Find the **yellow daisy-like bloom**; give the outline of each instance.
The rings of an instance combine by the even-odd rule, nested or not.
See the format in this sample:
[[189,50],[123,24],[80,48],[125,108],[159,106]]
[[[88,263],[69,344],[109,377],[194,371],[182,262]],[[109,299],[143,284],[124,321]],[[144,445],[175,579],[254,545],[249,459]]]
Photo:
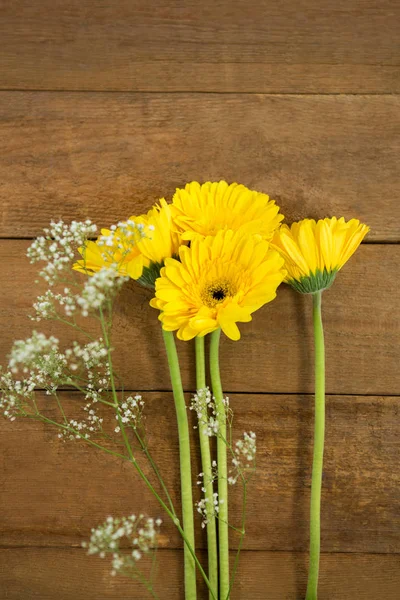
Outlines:
[[251,190],[243,185],[235,183],[229,184],[223,180],[218,182],[208,182],[201,185],[197,182],[187,183],[184,189],[177,189],[172,202],[173,217],[178,228],[183,232],[182,239],[191,240],[198,234],[203,236],[216,235],[218,231],[225,230],[242,231],[259,234],[266,240],[270,240],[284,217],[279,212],[279,208],[267,194]]
[[189,247],[182,246],[179,251],[180,261],[171,258],[165,259],[165,266],[161,271],[161,276],[156,282],[156,296],[151,302],[151,306],[162,311],[159,317],[165,330],[170,331],[178,330],[178,339],[188,340],[198,336],[203,336],[221,327],[225,334],[234,341],[241,337],[236,322],[250,322],[252,313],[275,298],[277,288],[283,280],[286,272],[282,269],[284,262],[280,254],[271,248],[269,243],[258,236],[228,230],[218,232],[216,236],[196,237]]
[[298,291],[302,293],[313,293],[328,288],[333,282],[337,273],[349,259],[356,250],[369,230],[368,226],[355,219],[346,222],[344,218],[333,217],[320,220],[306,219],[292,224],[290,228],[286,225],[282,225],[275,235],[272,244],[283,256],[287,273],[285,281]]
[[179,233],[175,231],[170,207],[164,199],[160,199],[160,204],[155,206],[146,215],[133,216],[127,221],[119,224],[113,229],[101,229],[102,236],[95,242],[90,241],[78,250],[83,258],[74,265],[74,269],[90,275],[104,267],[115,268],[121,276],[127,276],[140,281],[143,285],[154,287],[154,283],[159,274],[165,258],[177,255],[181,241]]
[[121,276],[127,276],[137,280],[142,275],[143,269],[143,257],[138,247],[137,243],[141,235],[138,229],[128,221],[115,229],[114,230],[106,229],[101,229],[101,236],[95,241],[87,241],[84,246],[77,249],[83,258],[73,265],[73,269],[88,275],[92,275],[103,268],[115,268]]

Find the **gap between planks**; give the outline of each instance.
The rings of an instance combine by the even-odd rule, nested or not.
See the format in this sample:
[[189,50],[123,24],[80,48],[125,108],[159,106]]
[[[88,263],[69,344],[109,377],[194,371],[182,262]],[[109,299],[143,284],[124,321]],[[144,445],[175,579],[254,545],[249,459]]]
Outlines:
[[100,88],[96,89],[64,89],[50,88],[46,89],[28,88],[0,88],[0,93],[30,93],[83,94],[109,94],[138,95],[145,94],[154,95],[158,94],[169,95],[225,95],[246,96],[259,95],[277,97],[319,97],[317,96],[364,97],[366,98],[379,96],[386,97],[395,97],[400,95],[399,92],[315,92],[314,93],[308,92],[277,92],[251,91],[242,92],[234,90],[228,91],[209,90],[205,91],[175,90],[149,90],[145,89],[141,90],[129,90],[119,89],[105,90]]

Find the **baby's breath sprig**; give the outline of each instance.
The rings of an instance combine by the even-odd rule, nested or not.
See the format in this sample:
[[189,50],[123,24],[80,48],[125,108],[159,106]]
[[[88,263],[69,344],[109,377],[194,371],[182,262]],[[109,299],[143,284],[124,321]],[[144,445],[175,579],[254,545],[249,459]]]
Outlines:
[[[97,232],[97,227],[88,219],[84,222],[73,221],[69,226],[62,221],[56,222],[51,222],[50,227],[44,230],[44,235],[37,238],[28,249],[27,255],[31,263],[44,262],[45,266],[39,271],[39,275],[43,278],[50,287],[44,294],[38,296],[33,305],[34,313],[30,318],[38,322],[44,319],[51,319],[61,321],[80,329],[75,319],[80,316],[84,317],[95,314],[99,309],[110,310],[114,299],[128,278],[125,274],[119,272],[113,262],[107,261],[82,285],[82,280],[73,269],[78,252],[88,244],[94,244],[88,240]],[[129,245],[130,251],[139,240],[143,238],[143,228],[129,222],[128,227],[124,234],[124,240],[129,238]],[[109,237],[104,236],[100,238],[100,243],[108,243],[114,234],[112,230]],[[138,235],[133,235],[136,230]],[[55,285],[58,289],[54,290]]]
[[[128,278],[118,275],[113,269],[105,267],[94,274],[91,278],[86,280],[83,286],[80,281],[72,280],[68,282],[70,287],[65,287],[62,292],[56,293],[51,290],[47,290],[45,294],[38,296],[33,305],[35,312],[31,319],[38,322],[44,319],[60,320],[64,322],[72,318],[71,325],[76,326],[75,317],[79,316],[86,317],[90,315],[97,314],[97,311],[106,307],[109,309],[113,301]],[[81,293],[76,293],[70,288],[79,287]]]
[[256,447],[256,434],[253,432],[244,432],[242,439],[236,441],[234,448],[233,446],[232,468],[228,480],[229,484],[234,485],[240,477],[247,481],[249,476],[253,474],[255,469]]
[[209,524],[212,517],[217,518],[219,511],[219,507],[218,492],[213,493],[212,501],[207,497],[202,498],[201,500],[197,502],[197,511],[202,517],[201,527],[204,528]]
[[[97,229],[89,222],[66,225],[61,221],[50,225],[44,235],[33,243],[27,253],[32,262],[46,262],[40,274],[50,288],[35,301],[33,320],[49,319],[72,327],[90,340],[85,344],[75,340],[68,349],[62,349],[59,340],[34,331],[29,338],[16,342],[11,352],[8,370],[0,371],[0,409],[11,422],[18,417],[27,417],[55,427],[61,441],[78,440],[130,463],[178,530],[184,541],[186,550],[211,590],[210,582],[196,555],[192,538],[181,524],[170,495],[147,445],[142,415],[144,402],[140,395],[126,397],[124,391],[116,388],[117,375],[113,367],[111,333],[114,300],[127,277],[113,268],[113,264],[102,265],[90,274],[90,278],[83,280],[72,268],[77,246],[82,248]],[[84,418],[68,413],[62,403],[62,395],[59,390],[66,387],[77,390],[84,395]],[[162,491],[158,491],[136,458],[146,457]],[[138,553],[143,552],[148,529],[141,527],[139,548],[133,548],[131,559],[139,559]],[[92,326],[88,332],[85,324],[88,317],[100,324],[100,337],[93,337]],[[48,416],[48,410],[55,402],[61,417]],[[122,573],[127,563],[116,557],[115,569]],[[46,391],[48,399],[36,399],[36,388]],[[143,227],[138,227],[138,239],[145,241]],[[118,424],[106,418],[106,410],[111,411]],[[131,236],[130,250],[136,242],[136,236]],[[132,443],[135,438],[139,445],[139,453]],[[138,570],[136,576],[146,585]],[[211,591],[211,599],[216,600],[217,595]],[[107,429],[107,424],[111,424],[111,433]],[[128,223],[128,227],[134,227],[135,223]],[[154,231],[150,225],[148,231]]]
[[196,412],[196,413],[200,429],[200,434],[210,437],[218,435],[218,417],[215,404],[215,400],[208,386],[197,390],[193,397],[189,409]]
[[[208,538],[213,536],[213,527],[217,518],[223,527],[234,529],[240,536],[238,548],[234,562],[230,582],[231,588],[237,571],[240,554],[244,539],[245,531],[247,496],[247,486],[250,479],[255,470],[256,444],[256,434],[252,432],[244,432],[243,437],[233,444],[232,437],[233,414],[228,396],[223,397],[219,389],[221,400],[217,407],[215,398],[209,388],[204,385],[205,378],[203,349],[204,345],[204,338],[196,338],[196,354],[197,382],[201,386],[193,396],[189,408],[196,413],[201,445],[204,438],[215,436],[231,457],[231,468],[224,478],[232,486],[240,480],[243,492],[241,525],[237,528],[227,521],[226,515],[225,498],[219,498],[219,494],[213,488],[214,483],[220,479],[217,461],[205,459],[209,452],[202,449],[202,460],[204,472],[199,473],[197,484],[201,488],[202,498],[196,502],[196,509],[201,517],[201,528],[207,528]],[[209,565],[210,574],[214,566],[211,561]],[[217,581],[217,573],[213,580]]]
[[[89,542],[83,542],[82,546],[86,549],[89,555],[98,555],[101,559],[111,555],[112,575],[123,574],[143,583],[154,599],[159,597],[154,590],[152,580],[147,578],[139,569],[137,565],[144,555],[149,555],[157,550],[157,537],[162,522],[160,518],[155,519],[142,515],[136,516],[132,515],[128,517],[115,518],[110,515],[102,525],[92,529]],[[128,549],[121,548],[122,541],[128,543]]]
[[[133,397],[129,395],[117,408],[116,418],[118,422],[121,421],[125,426],[129,426],[136,432],[141,425],[143,408],[145,403],[141,395],[138,394]],[[114,431],[117,433],[121,432],[121,427],[117,426]]]
[[87,239],[96,233],[97,227],[89,220],[82,222],[73,221],[69,226],[61,220],[57,222],[52,221],[49,228],[44,229],[44,235],[36,238],[28,249],[27,254],[31,263],[42,262],[46,263],[39,274],[51,287],[59,282],[63,275],[70,272],[70,267],[76,256],[76,250],[85,243]]

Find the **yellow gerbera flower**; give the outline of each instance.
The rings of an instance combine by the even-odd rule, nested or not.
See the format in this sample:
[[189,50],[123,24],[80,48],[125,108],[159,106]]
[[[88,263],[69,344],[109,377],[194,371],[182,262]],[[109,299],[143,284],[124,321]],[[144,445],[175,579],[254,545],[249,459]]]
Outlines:
[[95,241],[87,241],[84,246],[77,249],[83,258],[73,265],[73,269],[88,275],[92,275],[103,268],[114,268],[122,276],[128,276],[134,279],[138,278],[142,275],[143,267],[143,257],[139,249],[137,244],[141,234],[134,222],[129,221],[122,223],[114,229],[102,229],[100,237]]
[[282,225],[275,235],[272,244],[283,256],[287,273],[285,281],[301,293],[313,293],[328,288],[333,282],[337,273],[354,253],[369,230],[368,226],[355,219],[346,222],[344,218],[333,217],[320,220],[306,219],[292,224],[290,228],[286,225]]
[[218,232],[216,236],[196,237],[189,247],[182,246],[179,251],[180,263],[177,259],[167,258],[160,277],[156,282],[156,297],[150,302],[152,306],[162,311],[159,317],[165,330],[170,331],[178,330],[178,339],[189,340],[198,335],[202,336],[221,327],[225,334],[233,340],[238,340],[241,334],[235,322],[247,322],[252,319],[251,314],[259,308],[275,298],[277,288],[284,279],[283,258],[260,236],[227,230]]
[[104,267],[113,267],[123,276],[128,276],[139,281],[144,285],[154,287],[154,283],[159,274],[165,258],[177,255],[181,241],[180,234],[175,231],[170,208],[165,199],[161,199],[160,204],[153,207],[146,215],[132,216],[128,221],[120,223],[112,229],[103,229],[101,237],[95,242],[90,241],[78,250],[83,258],[74,265],[74,269],[90,275]]
[[210,235],[215,235],[218,231],[230,229],[234,231],[239,230],[259,234],[265,239],[270,240],[284,217],[279,212],[279,208],[267,194],[251,190],[243,185],[235,183],[229,184],[223,180],[218,182],[208,182],[201,185],[197,182],[187,183],[184,189],[177,189],[174,195],[172,204],[173,216],[178,228],[183,232],[182,239],[191,240],[198,234],[205,236]]

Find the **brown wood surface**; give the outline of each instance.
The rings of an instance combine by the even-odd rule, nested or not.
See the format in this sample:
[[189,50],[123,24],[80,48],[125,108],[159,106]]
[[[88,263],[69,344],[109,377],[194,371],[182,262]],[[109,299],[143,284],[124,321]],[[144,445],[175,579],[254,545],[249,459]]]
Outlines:
[[[329,393],[362,394],[397,394],[400,386],[400,373],[397,367],[400,338],[400,309],[398,283],[400,276],[400,245],[373,245],[362,246],[338,275],[334,286],[324,294],[324,314],[327,348],[327,389]],[[221,357],[224,389],[228,391],[251,392],[313,392],[311,301],[284,285],[278,291],[278,298],[255,313],[252,323],[241,324],[242,338],[238,343],[223,337]],[[161,330],[156,311],[147,305],[152,294],[131,281],[125,287],[117,302],[114,329],[115,365],[126,389],[137,390],[170,389],[167,364],[162,346]],[[43,288],[34,285],[38,265],[30,265],[25,255],[29,241],[5,240],[0,245],[0,276],[2,283],[0,302],[0,318],[4,326],[0,351],[0,364],[4,364],[13,340],[27,337],[35,329],[53,333],[67,346],[76,336],[76,331],[63,325],[31,322],[27,317],[35,297]],[[194,355],[194,343],[178,342],[185,390],[195,390]]]
[[[81,598],[88,600],[146,600],[150,597],[139,584],[123,577],[110,577],[108,561],[88,556],[81,549],[51,548],[21,548],[17,549],[0,549],[0,584],[5,591],[7,600],[54,600],[54,582],[57,581],[57,597],[63,600],[77,600]],[[321,558],[321,573],[318,599],[323,600],[374,600],[378,598],[397,599],[400,582],[399,557],[386,555],[350,554],[323,554]],[[231,600],[290,600],[304,597],[306,586],[306,573],[307,557],[300,553],[256,552],[243,551],[241,558],[237,584]],[[180,572],[182,561],[181,552],[163,550],[158,552],[159,568],[155,589],[163,600],[177,600],[183,598],[182,578]],[[206,600],[207,595],[203,588],[198,595],[199,600]],[[163,577],[161,573],[168,573],[168,577]]]
[[[324,296],[327,354],[327,433],[323,484],[322,551],[318,600],[398,600],[400,585],[399,355],[400,205],[398,176],[400,127],[400,5],[398,0],[285,0],[277,3],[270,0],[169,0],[101,2],[94,0],[15,0],[0,4],[0,239],[0,255],[0,364],[4,363],[13,339],[26,337],[33,328],[54,332],[67,345],[73,337],[58,326],[31,322],[26,317],[35,295],[44,289],[34,285],[36,270],[24,257],[28,243],[52,219],[92,219],[101,227],[146,210],[160,197],[171,198],[175,189],[192,180],[236,180],[275,198],[289,220],[337,215],[360,218],[372,228],[366,241]],[[301,600],[306,584],[313,408],[311,301],[282,286],[276,300],[256,313],[252,323],[241,325],[242,341],[222,343],[222,376],[235,413],[234,433],[255,430],[258,437],[258,473],[250,485],[246,542],[233,600]],[[78,442],[62,444],[53,428],[32,421],[0,422],[0,600],[104,600],[148,597],[143,589],[125,578],[111,578],[106,562],[86,556],[79,543],[109,514],[158,513],[157,505],[127,464]],[[177,504],[179,495],[178,454],[175,419],[166,364],[156,312],[148,306],[149,294],[130,282],[117,301],[114,330],[116,367],[127,388],[144,391],[149,442]],[[181,541],[165,518],[160,538],[158,591],[162,600],[179,600],[183,597]],[[195,388],[192,344],[178,343],[185,390]],[[80,414],[81,399],[67,390],[61,396],[71,416]],[[230,515],[236,523],[240,515],[240,491],[231,489]],[[206,539],[197,520],[197,546],[204,549]],[[198,452],[194,449],[193,472],[200,472]],[[231,547],[237,547],[237,534],[231,534]],[[198,600],[208,598],[203,588]],[[50,401],[40,396],[41,407]]]
[[2,143],[0,159],[0,203],[2,208],[0,237],[29,237],[40,233],[52,218],[79,219],[90,217],[101,227],[147,210],[161,195],[170,199],[176,188],[191,180],[235,180],[267,193],[277,200],[288,220],[312,216],[322,217],[335,215],[360,218],[371,226],[370,241],[400,241],[400,209],[398,177],[400,118],[400,100],[398,96],[289,96],[201,94],[138,94],[1,92],[0,97],[0,132]]
[[0,11],[0,84],[2,89],[18,89],[184,91],[320,92],[325,93],[398,92],[400,85],[399,37],[400,9],[398,1],[350,0],[303,0],[295,4],[290,0],[277,3],[264,0],[233,1],[187,0],[183,2],[159,0],[120,0],[114,3],[100,3],[95,0],[70,0],[66,2],[15,0],[2,3]]
[[[12,423],[1,420],[2,471],[0,509],[0,537],[4,546],[55,546],[79,544],[86,539],[91,528],[103,522],[108,515],[122,516],[145,511],[149,516],[164,517],[160,540],[161,547],[177,548],[182,544],[179,535],[135,473],[131,465],[78,441],[64,443],[57,438],[57,428],[21,419]],[[325,552],[400,553],[400,471],[398,461],[400,446],[400,397],[329,396],[327,400],[327,432],[323,487],[322,548]],[[234,415],[233,438],[238,439],[244,431],[255,431],[257,435],[257,472],[249,487],[245,548],[255,550],[288,551],[306,551],[308,546],[308,521],[312,449],[313,396],[257,395],[232,395],[231,404]],[[170,490],[175,504],[179,498],[178,447],[172,393],[146,393],[144,397],[148,445]],[[63,406],[69,418],[83,418],[82,400],[67,392],[61,395]],[[239,526],[241,514],[241,488],[231,487],[230,514],[232,525]],[[43,395],[39,405],[44,414],[55,421],[61,417],[55,403]],[[193,429],[193,478],[201,471],[198,452],[197,431]],[[115,425],[114,413],[104,411],[106,428],[110,433]],[[200,517],[196,518],[198,547],[204,547],[205,539],[200,527]],[[146,473],[150,473],[146,459],[137,451],[138,458]],[[232,533],[231,548],[237,547],[238,534]],[[123,450],[110,444],[109,449]]]

